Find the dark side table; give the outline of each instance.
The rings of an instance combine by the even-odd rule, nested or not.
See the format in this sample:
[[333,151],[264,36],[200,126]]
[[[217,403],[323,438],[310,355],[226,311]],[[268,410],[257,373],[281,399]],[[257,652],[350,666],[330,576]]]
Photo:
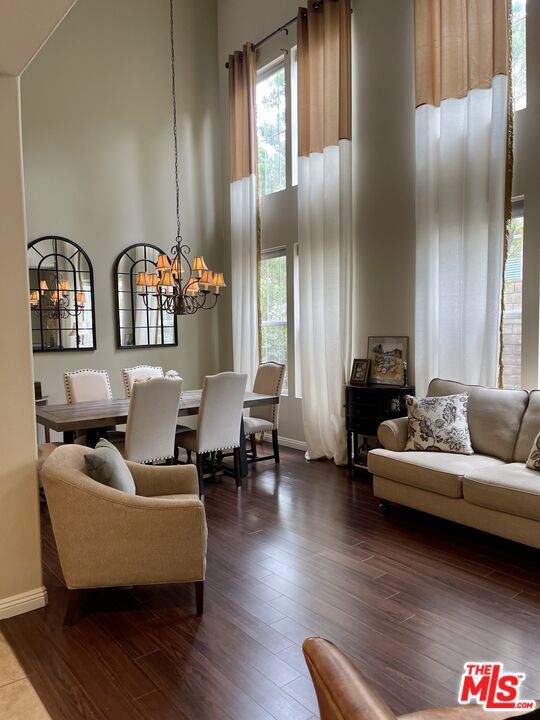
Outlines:
[[363,386],[346,384],[346,427],[347,435],[348,467],[351,472],[355,468],[367,470],[367,454],[371,448],[366,438],[376,438],[378,426],[384,421],[407,415],[405,400],[405,395],[414,395],[416,389],[412,386],[376,385],[369,385]]

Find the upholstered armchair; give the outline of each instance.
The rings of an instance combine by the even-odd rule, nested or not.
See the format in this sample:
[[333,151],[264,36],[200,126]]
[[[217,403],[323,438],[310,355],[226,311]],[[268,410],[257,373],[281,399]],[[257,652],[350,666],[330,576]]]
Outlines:
[[[313,681],[319,706],[320,720],[396,720],[396,716],[378,693],[340,650],[330,642],[321,638],[309,638],[303,642],[304,656]],[[523,713],[513,710],[486,712],[482,706],[471,705],[423,710],[399,716],[399,720],[485,720],[486,716],[498,720]]]
[[[76,445],[65,445],[56,449],[45,462],[41,473],[62,569],[67,587],[73,591],[89,588],[195,582],[197,614],[201,616],[203,609],[203,587],[206,565],[207,531],[204,506],[199,499],[197,470],[192,466],[148,466],[127,462],[136,487],[136,495],[125,493],[96,482],[84,473],[87,448]],[[80,592],[72,591],[65,622],[69,624],[78,617]]]

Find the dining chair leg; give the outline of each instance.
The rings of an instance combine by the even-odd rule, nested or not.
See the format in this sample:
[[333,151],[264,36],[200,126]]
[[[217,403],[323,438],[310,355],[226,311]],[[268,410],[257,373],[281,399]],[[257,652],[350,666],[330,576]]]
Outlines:
[[186,450],[187,458],[187,463],[190,464],[191,464],[192,460],[192,451],[188,449]]
[[257,450],[256,435],[252,434],[248,437],[250,437],[250,444],[252,456],[252,458],[257,458]]
[[198,475],[199,483],[199,495],[201,498],[204,494],[204,457],[203,453],[196,453],[196,463]]
[[238,488],[242,486],[241,463],[240,452],[240,448],[236,447],[238,448],[234,448],[234,470],[235,474],[236,486]]
[[272,433],[272,438],[273,450],[275,462],[276,464],[280,463],[280,454],[278,440],[278,430],[273,428]]
[[195,584],[196,608],[196,613],[197,617],[203,616],[204,604],[204,581],[196,581]]

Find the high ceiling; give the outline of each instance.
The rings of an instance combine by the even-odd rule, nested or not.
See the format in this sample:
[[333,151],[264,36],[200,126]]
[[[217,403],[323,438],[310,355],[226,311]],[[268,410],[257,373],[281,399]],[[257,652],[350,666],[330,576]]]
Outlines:
[[25,68],[75,3],[77,0],[0,0],[0,74],[19,75]]

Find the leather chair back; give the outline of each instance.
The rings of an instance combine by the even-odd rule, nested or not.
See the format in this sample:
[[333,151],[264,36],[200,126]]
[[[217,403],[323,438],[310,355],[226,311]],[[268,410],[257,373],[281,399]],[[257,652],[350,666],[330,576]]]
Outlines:
[[[273,362],[259,364],[253,387],[253,392],[270,395],[280,395],[282,390],[285,373],[285,365]],[[279,404],[256,407],[250,409],[250,417],[252,417],[266,420],[272,423],[276,430],[278,426],[279,412]]]
[[246,374],[230,372],[224,372],[216,375],[205,377],[203,384],[197,432],[197,452],[203,452],[239,447],[240,428],[247,378]]

